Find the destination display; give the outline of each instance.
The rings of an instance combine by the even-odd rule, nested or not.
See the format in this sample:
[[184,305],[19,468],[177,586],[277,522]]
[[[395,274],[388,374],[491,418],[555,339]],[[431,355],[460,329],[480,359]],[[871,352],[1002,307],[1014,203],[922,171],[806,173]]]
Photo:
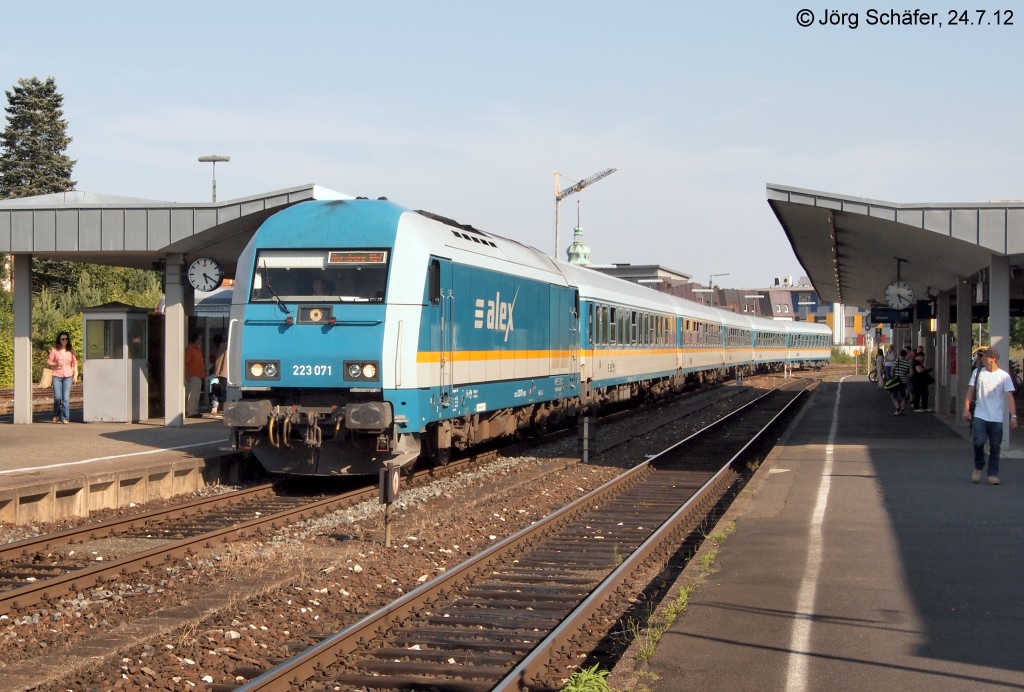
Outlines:
[[876,306],[871,309],[870,316],[871,323],[877,324],[881,323],[890,324],[910,324],[913,320],[914,308],[897,309],[888,307],[880,307]]

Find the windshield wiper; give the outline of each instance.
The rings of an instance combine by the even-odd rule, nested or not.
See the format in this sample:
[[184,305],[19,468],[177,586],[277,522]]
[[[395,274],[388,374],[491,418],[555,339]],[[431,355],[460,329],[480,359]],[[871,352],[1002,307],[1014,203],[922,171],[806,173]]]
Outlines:
[[284,302],[272,287],[265,260],[264,261],[264,279],[265,279],[267,288],[277,303],[286,314],[290,314],[290,311]]

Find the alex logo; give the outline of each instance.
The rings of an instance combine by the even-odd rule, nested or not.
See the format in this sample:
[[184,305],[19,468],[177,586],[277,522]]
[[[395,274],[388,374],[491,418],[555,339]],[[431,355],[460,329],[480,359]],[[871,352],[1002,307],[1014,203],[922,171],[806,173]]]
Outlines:
[[485,328],[489,330],[504,332],[504,342],[508,340],[509,335],[514,330],[513,313],[518,294],[518,288],[511,302],[502,302],[499,290],[492,301],[480,298],[475,301],[476,309],[474,313],[474,328],[479,329]]

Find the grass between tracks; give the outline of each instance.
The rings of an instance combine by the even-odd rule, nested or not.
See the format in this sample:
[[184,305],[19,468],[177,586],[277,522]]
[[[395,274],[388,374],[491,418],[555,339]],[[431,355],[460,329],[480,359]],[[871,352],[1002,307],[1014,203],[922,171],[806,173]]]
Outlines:
[[[671,628],[677,617],[687,610],[690,596],[698,587],[705,583],[707,576],[715,572],[715,563],[718,553],[718,546],[737,528],[734,520],[711,533],[701,530],[704,542],[691,564],[696,564],[697,577],[679,588],[674,598],[659,610],[652,605],[645,617],[627,620],[623,635],[633,643],[633,659],[642,666],[652,658],[664,634]],[[568,680],[562,692],[606,692],[612,690],[606,679],[611,671],[599,670],[597,663],[590,668],[577,670]],[[641,679],[658,679],[654,674],[641,668],[633,670],[637,678],[629,688],[629,692],[649,692],[650,688]]]

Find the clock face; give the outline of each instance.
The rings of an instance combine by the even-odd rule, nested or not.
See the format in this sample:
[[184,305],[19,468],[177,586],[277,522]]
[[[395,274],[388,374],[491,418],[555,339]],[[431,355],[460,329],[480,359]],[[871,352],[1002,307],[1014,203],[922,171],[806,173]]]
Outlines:
[[196,290],[206,292],[212,291],[219,287],[222,283],[224,278],[224,272],[222,267],[216,260],[209,258],[199,258],[192,263],[188,270],[188,277],[191,284]]
[[883,296],[886,304],[895,309],[904,309],[910,306],[914,298],[913,288],[906,282],[901,280],[896,280],[886,286]]

